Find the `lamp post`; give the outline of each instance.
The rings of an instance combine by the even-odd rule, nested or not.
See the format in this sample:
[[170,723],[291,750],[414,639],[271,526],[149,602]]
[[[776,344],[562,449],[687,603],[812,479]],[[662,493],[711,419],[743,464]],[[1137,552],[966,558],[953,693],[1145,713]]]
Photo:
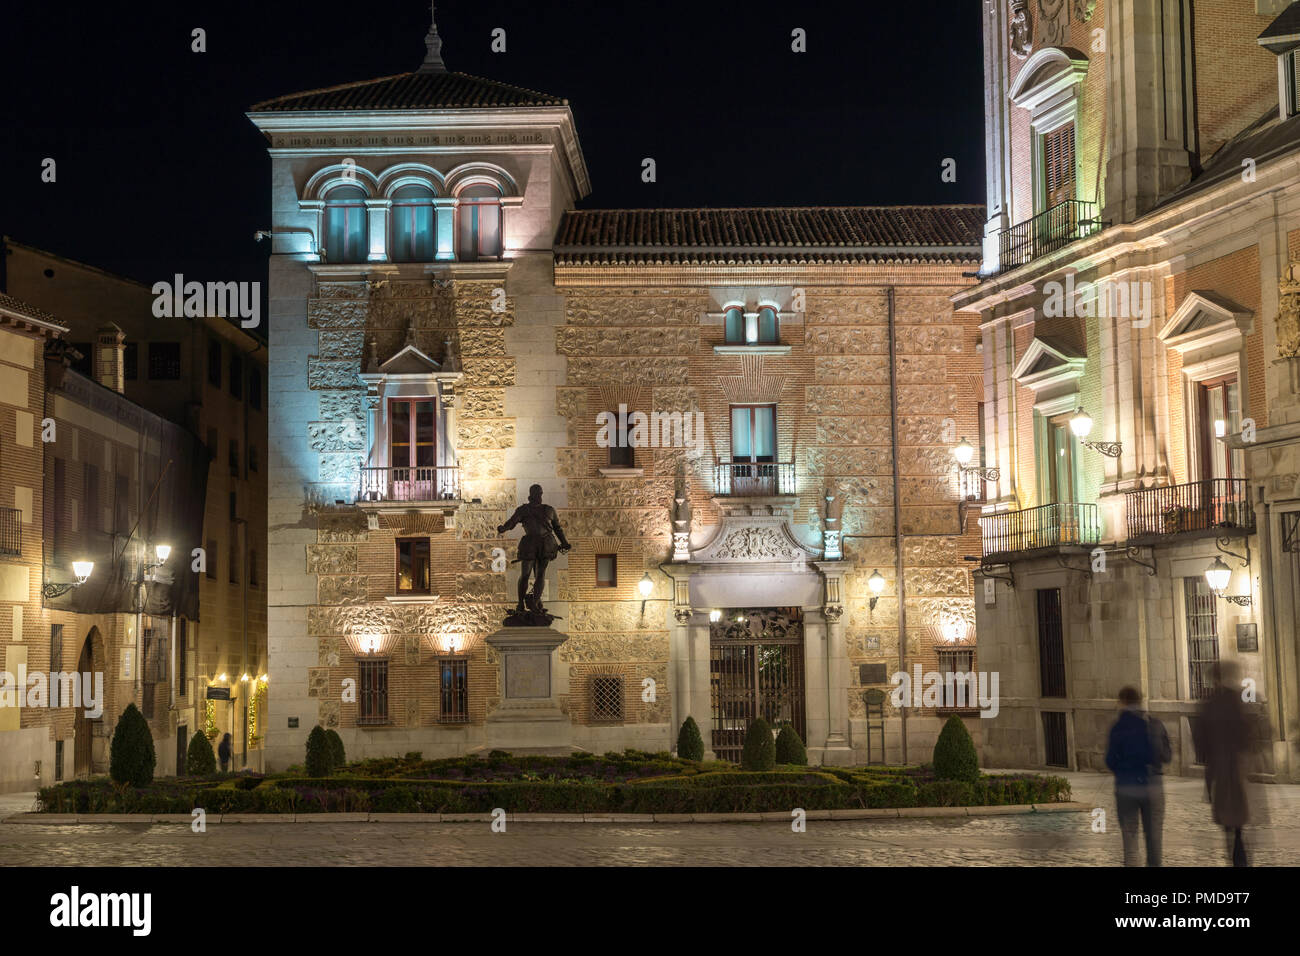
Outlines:
[[1074,414],[1069,420],[1070,429],[1082,445],[1098,452],[1108,457],[1117,458],[1122,454],[1122,442],[1101,442],[1088,440],[1086,437],[1091,431],[1093,419],[1079,406]]
[[982,465],[970,465],[974,455],[975,449],[964,436],[957,445],[953,448],[951,453],[957,464],[958,469],[960,474],[974,473],[978,474],[986,481],[998,481],[1000,477],[1000,469],[996,467],[989,468]]

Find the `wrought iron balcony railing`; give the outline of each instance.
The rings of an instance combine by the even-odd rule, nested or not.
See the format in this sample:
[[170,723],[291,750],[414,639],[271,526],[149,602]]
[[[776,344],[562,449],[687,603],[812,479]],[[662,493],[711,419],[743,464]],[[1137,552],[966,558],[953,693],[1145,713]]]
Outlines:
[[392,501],[417,503],[460,500],[459,466],[445,466],[393,467],[363,467],[360,472],[359,503]]
[[15,556],[21,556],[22,534],[22,510],[14,508],[0,508],[0,554]]
[[1097,505],[1089,503],[1056,503],[1018,511],[987,514],[981,517],[982,539],[982,554],[986,558],[1059,547],[1095,545],[1099,540],[1099,527]]
[[1255,514],[1248,497],[1247,482],[1243,479],[1210,479],[1190,483],[1126,492],[1127,529],[1129,542],[1151,541],[1170,536],[1202,533],[1227,534],[1249,534],[1255,531]]
[[795,495],[795,466],[793,462],[744,462],[722,461],[715,466],[714,484],[715,494],[720,497],[758,497],[788,495]]
[[1068,199],[1027,220],[1016,224],[1000,233],[999,271],[1004,272],[1056,251],[1072,242],[1092,235],[1101,230],[1101,222],[1096,216],[1094,203]]

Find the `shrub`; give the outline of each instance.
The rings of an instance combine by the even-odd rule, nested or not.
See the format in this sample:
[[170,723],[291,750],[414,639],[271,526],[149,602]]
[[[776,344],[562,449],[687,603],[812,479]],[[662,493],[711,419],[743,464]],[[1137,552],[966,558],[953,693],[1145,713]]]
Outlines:
[[741,765],[743,769],[753,771],[763,771],[772,770],[775,765],[775,747],[770,726],[761,716],[751,723],[746,733],[742,752]]
[[959,780],[975,783],[979,778],[978,757],[970,735],[961,719],[955,713],[946,722],[938,738],[933,753],[934,774],[937,780]]
[[152,782],[156,763],[156,757],[151,734],[145,719],[133,703],[128,704],[117,724],[112,737],[110,753],[110,776],[117,783],[143,787]]
[[704,756],[704,746],[701,734],[698,726],[691,716],[687,716],[681,726],[677,739],[677,754],[680,759],[702,761]]
[[805,766],[807,762],[807,756],[804,744],[791,724],[787,722],[782,725],[775,742],[775,760],[777,764]]
[[313,727],[307,739],[305,765],[307,777],[324,777],[329,776],[333,768],[333,753],[326,732],[320,725]]
[[188,775],[202,776],[214,774],[216,770],[216,759],[209,739],[201,732],[195,732],[188,746],[184,771]]
[[344,746],[340,736],[335,729],[330,729],[325,732],[330,745],[330,749],[332,765],[332,769],[338,769],[346,764],[346,756]]
[[977,803],[976,786],[968,781],[954,780],[940,780],[922,784],[917,788],[918,796],[917,805],[924,807],[942,807],[967,806]]

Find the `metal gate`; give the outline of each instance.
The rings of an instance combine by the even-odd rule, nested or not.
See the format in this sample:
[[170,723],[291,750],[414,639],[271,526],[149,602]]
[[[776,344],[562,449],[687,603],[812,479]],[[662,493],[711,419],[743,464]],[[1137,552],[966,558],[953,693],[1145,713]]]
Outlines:
[[710,625],[710,679],[712,718],[712,748],[719,760],[739,762],[748,725],[760,715],[774,728],[787,721],[806,743],[803,630],[801,608],[728,609],[719,622]]

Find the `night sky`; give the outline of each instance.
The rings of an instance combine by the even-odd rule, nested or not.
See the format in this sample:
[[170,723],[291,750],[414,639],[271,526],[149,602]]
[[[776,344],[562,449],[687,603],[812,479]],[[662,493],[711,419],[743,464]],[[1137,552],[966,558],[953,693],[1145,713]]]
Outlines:
[[[983,202],[982,52],[979,4],[967,2],[752,2],[556,3],[441,0],[437,16],[447,68],[568,97],[594,186],[583,208]],[[423,0],[372,0],[344,3],[264,1],[160,6],[155,13],[123,4],[68,5],[12,4],[0,15],[0,63],[6,83],[0,102],[0,231],[14,239],[150,283],[179,271],[199,280],[265,280],[269,243],[253,243],[254,230],[269,227],[269,163],[264,140],[243,114],[252,103],[273,96],[414,70],[423,58],[429,11]],[[957,160],[957,183],[942,183],[939,166],[946,156]],[[791,53],[791,29],[806,29],[808,53]],[[641,183],[641,159],[657,161],[658,183]],[[207,30],[207,53],[190,52],[192,28]],[[507,53],[489,50],[494,27],[506,29]],[[57,160],[57,182],[41,183],[41,161]]]

